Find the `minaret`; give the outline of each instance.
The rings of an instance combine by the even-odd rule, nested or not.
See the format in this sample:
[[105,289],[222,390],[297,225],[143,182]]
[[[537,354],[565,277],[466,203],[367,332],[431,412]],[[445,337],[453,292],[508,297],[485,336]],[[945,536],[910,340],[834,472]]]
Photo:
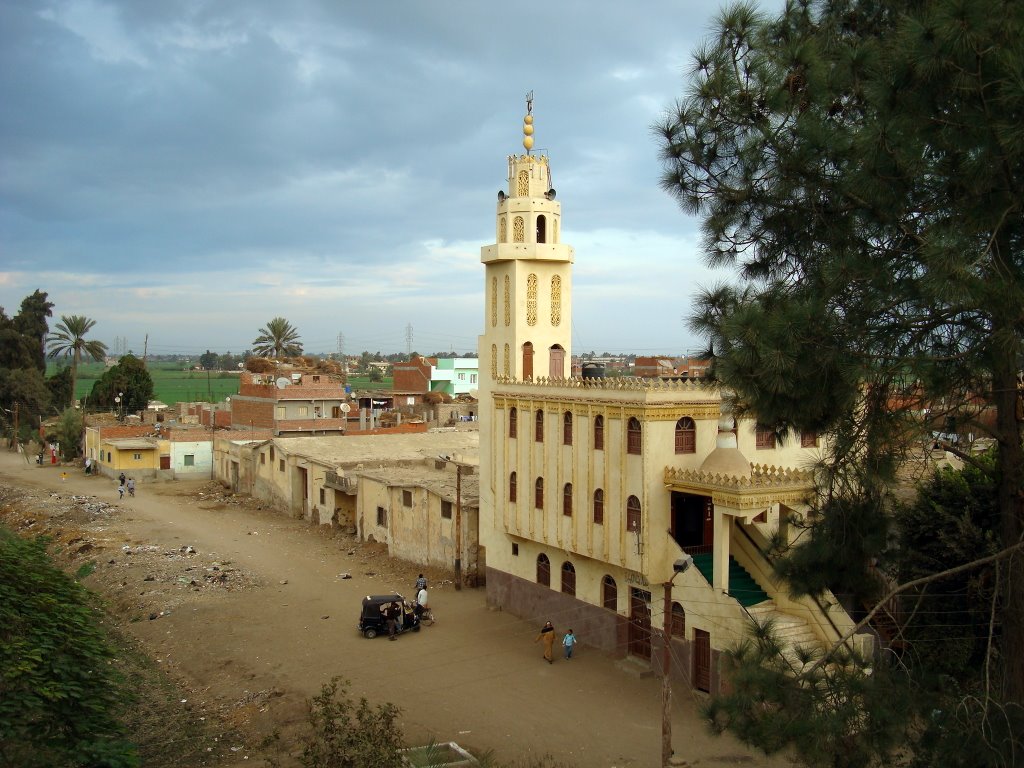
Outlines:
[[489,390],[496,379],[506,377],[518,380],[535,380],[542,377],[563,378],[570,376],[571,352],[571,267],[574,253],[571,247],[561,243],[561,209],[552,187],[550,166],[547,156],[533,154],[534,128],[531,92],[527,97],[527,113],[524,118],[522,143],[527,153],[508,157],[508,190],[498,192],[496,215],[496,243],[481,248],[481,260],[485,267],[485,321],[479,349],[481,388]]

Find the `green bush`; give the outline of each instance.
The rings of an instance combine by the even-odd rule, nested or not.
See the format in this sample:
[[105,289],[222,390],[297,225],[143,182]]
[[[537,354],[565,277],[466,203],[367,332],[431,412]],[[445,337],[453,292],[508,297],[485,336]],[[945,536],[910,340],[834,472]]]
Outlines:
[[50,562],[42,540],[24,540],[0,525],[0,765],[28,768],[128,768],[139,764],[134,747],[125,740],[117,718],[124,694],[111,667],[111,652],[95,619],[88,592]]

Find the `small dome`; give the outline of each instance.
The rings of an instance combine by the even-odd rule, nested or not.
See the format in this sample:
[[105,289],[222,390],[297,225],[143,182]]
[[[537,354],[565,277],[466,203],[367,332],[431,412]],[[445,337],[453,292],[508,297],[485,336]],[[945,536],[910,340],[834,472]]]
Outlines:
[[532,135],[534,131],[533,125],[528,124],[524,124],[523,131],[524,135]]
[[701,471],[735,477],[744,477],[749,478],[751,474],[751,464],[741,452],[735,447],[718,446],[706,458],[701,466]]
[[523,144],[524,148],[528,150],[532,149],[534,144],[534,140],[532,136],[525,136],[523,140]]
[[533,122],[533,116],[529,114],[524,117],[524,123],[530,126]]

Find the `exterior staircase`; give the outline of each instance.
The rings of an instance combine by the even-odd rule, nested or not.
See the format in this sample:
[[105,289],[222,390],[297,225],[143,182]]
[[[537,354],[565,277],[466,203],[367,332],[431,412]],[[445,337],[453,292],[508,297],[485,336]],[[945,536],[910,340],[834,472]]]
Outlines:
[[[745,608],[749,608],[769,600],[769,596],[755,581],[746,569],[736,561],[734,557],[730,555],[729,562],[729,594]],[[693,563],[709,583],[713,585],[713,553],[702,553],[693,556]]]
[[801,670],[803,663],[798,657],[798,648],[817,651],[820,655],[822,649],[822,643],[804,620],[779,611],[773,601],[769,600],[748,609],[748,613],[761,625],[770,620],[773,624],[774,635],[780,646],[783,657],[796,673]]

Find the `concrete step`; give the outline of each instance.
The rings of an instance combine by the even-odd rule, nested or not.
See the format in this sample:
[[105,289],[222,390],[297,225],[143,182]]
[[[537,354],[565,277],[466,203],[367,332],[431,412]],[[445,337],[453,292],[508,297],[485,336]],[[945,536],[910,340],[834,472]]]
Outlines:
[[654,672],[649,661],[633,656],[627,656],[615,661],[615,666],[619,669],[632,677],[640,679],[654,677]]

